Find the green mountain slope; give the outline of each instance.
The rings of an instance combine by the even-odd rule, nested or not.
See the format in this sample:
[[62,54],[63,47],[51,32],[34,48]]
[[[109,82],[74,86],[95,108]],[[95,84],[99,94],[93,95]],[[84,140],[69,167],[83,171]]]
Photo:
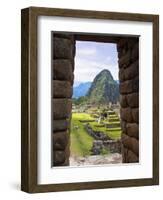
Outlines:
[[119,87],[118,83],[114,80],[110,72],[111,71],[104,69],[106,70],[103,70],[97,75],[93,81],[91,86],[87,94],[88,99],[90,103],[96,103],[94,104],[105,103],[110,103],[108,102],[116,103],[119,99]]

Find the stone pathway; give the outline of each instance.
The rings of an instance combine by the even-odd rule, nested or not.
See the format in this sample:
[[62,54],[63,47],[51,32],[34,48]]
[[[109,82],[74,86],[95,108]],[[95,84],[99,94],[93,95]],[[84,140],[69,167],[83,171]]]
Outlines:
[[122,163],[122,155],[118,153],[112,153],[114,154],[104,155],[95,155],[84,157],[73,157],[75,156],[70,157],[70,166],[78,166],[95,165],[111,164],[115,164]]

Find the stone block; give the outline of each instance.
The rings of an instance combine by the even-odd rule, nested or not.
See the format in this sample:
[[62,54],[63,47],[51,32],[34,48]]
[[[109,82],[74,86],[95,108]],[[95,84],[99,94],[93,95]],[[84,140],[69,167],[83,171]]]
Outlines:
[[138,123],[139,123],[139,108],[135,108],[131,110],[133,111],[132,112],[133,122]]
[[137,75],[138,77],[139,71],[139,65],[138,61],[135,61],[135,62],[131,64],[126,68],[125,67],[124,74],[124,78],[125,80],[129,80],[135,78]]
[[64,99],[53,99],[53,119],[64,119],[68,118],[71,114],[72,103],[71,99],[66,99],[62,98]]
[[64,163],[66,159],[66,156],[65,151],[58,150],[54,150],[53,153],[53,165],[55,166],[60,165]]
[[122,135],[122,143],[124,146],[125,147],[132,151],[138,156],[139,154],[139,141],[135,138],[127,136],[129,135],[123,134]]
[[70,82],[68,81],[63,81],[53,80],[53,97],[56,98],[54,97],[59,98],[71,98],[72,96],[72,87]]
[[126,96],[127,95],[120,95],[120,103],[121,107],[125,108],[128,107]]
[[132,80],[128,80],[120,83],[120,94],[128,94],[134,92],[138,92],[139,90],[139,80],[137,76],[136,78]]
[[139,42],[139,38],[137,37],[133,37],[135,38],[129,38],[127,42],[127,45],[129,49],[133,49],[133,48],[135,45],[136,44]]
[[69,128],[70,124],[70,123],[68,119],[63,119],[65,120],[53,120],[53,132],[62,131],[67,130]]
[[123,38],[119,39],[119,40],[117,44],[117,49],[119,53],[119,49],[120,50],[127,45],[128,38]]
[[131,60],[134,61],[138,60],[139,58],[139,43],[136,43],[132,50],[131,55]]
[[139,158],[136,154],[129,150],[128,149],[127,157],[128,163],[138,163],[139,162]]
[[73,57],[73,44],[71,39],[64,38],[54,37],[53,40],[53,58],[56,59],[56,58],[63,59],[61,58],[66,59],[72,59]]
[[123,146],[125,145],[122,145],[122,161],[123,163],[127,163],[128,162],[127,157],[128,159],[127,155],[128,153],[128,149]]
[[126,126],[126,122],[122,120],[121,119],[121,124],[122,132],[125,133],[127,132]]
[[127,98],[127,102],[130,107],[134,108],[138,108],[139,106],[139,93],[130,93],[132,94],[128,94],[126,98]]
[[132,136],[130,137],[134,137],[138,139],[139,137],[139,125],[136,123],[127,123],[126,127],[127,131],[127,135]]
[[122,68],[119,68],[119,78],[120,82],[126,81],[125,80],[125,70],[122,66]]
[[53,149],[56,150],[65,150],[66,147],[68,143],[68,140],[69,136],[68,131],[63,131],[61,132],[57,132],[53,134]]
[[125,55],[127,53],[128,49],[127,45],[125,46],[116,50],[118,50],[118,59],[119,59]]
[[73,43],[74,39],[74,35],[66,33],[54,33],[53,36],[55,38],[68,39],[72,41]]
[[125,68],[129,66],[131,59],[131,52],[129,49],[128,52],[126,54],[119,58],[118,62],[119,64],[119,68],[125,67],[123,68]]
[[127,122],[132,122],[133,120],[132,116],[132,112],[131,108],[127,107],[128,108],[121,108],[120,112],[121,116],[121,119]]
[[71,82],[72,80],[73,73],[72,70],[72,65],[71,60],[65,59],[55,59],[53,62],[53,79],[56,80],[66,80]]

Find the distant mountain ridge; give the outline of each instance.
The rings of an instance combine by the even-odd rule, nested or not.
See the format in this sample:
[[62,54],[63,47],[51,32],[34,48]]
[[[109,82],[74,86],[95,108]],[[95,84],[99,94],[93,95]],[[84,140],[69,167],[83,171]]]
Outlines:
[[85,96],[88,92],[88,91],[91,86],[92,82],[83,82],[85,83],[81,83],[77,86],[73,87],[73,98],[78,98],[82,96]]
[[104,69],[95,77],[92,83],[90,88],[89,89],[87,94],[86,95],[90,103],[106,103],[110,102],[115,103],[119,100],[119,85],[116,80],[114,80],[112,75],[110,71],[106,69]]

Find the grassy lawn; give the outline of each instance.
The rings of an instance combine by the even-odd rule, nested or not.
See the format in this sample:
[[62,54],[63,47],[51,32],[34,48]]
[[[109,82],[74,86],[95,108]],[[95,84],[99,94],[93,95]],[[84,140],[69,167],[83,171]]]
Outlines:
[[[71,137],[70,141],[71,141],[70,147],[71,155],[76,156],[86,156],[91,154],[91,150],[93,142],[94,139],[88,134],[84,128],[84,124],[87,123],[86,121],[85,123],[81,121],[83,120],[84,121],[88,120],[92,120],[96,119],[92,117],[91,114],[83,113],[74,113],[72,114],[71,127],[71,132],[70,137]],[[121,138],[121,129],[120,127],[112,128],[106,128],[104,124],[103,123],[99,123],[95,121],[93,122],[88,122],[89,123],[89,124],[95,132],[96,131],[100,131],[106,134],[112,139],[116,140]],[[106,122],[109,124],[115,124],[120,122]]]
[[96,122],[92,122],[90,123],[89,123],[93,130],[96,131],[100,131],[105,133],[106,134],[112,139],[116,140],[121,138],[121,128],[120,127],[116,128],[106,128],[105,126],[103,127],[98,127],[99,124]]
[[113,130],[111,131],[107,131],[106,134],[112,139],[116,140],[121,138],[121,130]]
[[90,155],[90,150],[92,147],[93,142],[93,138],[90,136],[88,134],[85,130],[83,125],[85,125],[78,120],[89,120],[93,119],[89,114],[83,113],[74,113],[72,114],[71,129],[71,142],[70,147],[71,151],[71,155],[79,156],[83,156]]

